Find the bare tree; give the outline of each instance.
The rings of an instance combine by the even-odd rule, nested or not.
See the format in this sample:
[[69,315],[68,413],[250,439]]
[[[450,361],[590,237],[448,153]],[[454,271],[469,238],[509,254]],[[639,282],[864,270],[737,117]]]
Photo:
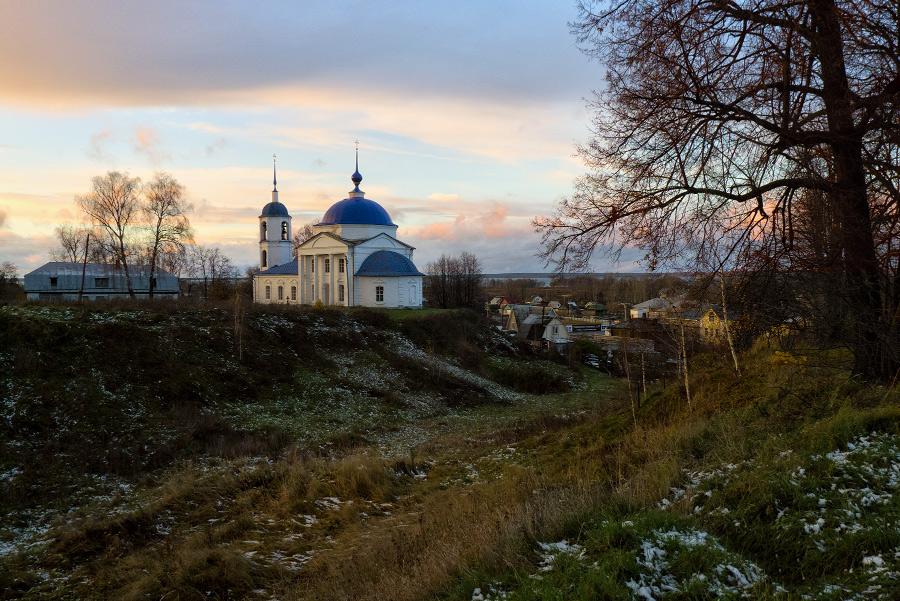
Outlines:
[[315,235],[314,225],[313,221],[305,224],[296,230],[292,238],[292,257],[296,260],[298,253],[298,249],[301,244]]
[[229,257],[223,254],[218,247],[210,247],[195,245],[189,256],[190,265],[189,272],[202,279],[203,293],[203,298],[218,298],[223,299],[228,298],[232,283],[237,275],[237,271],[234,267]]
[[431,306],[441,308],[450,308],[452,302],[453,274],[455,270],[454,259],[443,254],[438,260],[431,262],[427,265],[425,270],[427,275],[424,279],[423,292],[428,299]]
[[56,228],[55,232],[59,245],[50,251],[50,256],[54,261],[78,263],[83,261],[87,255],[87,261],[103,263],[108,262],[108,256],[99,231],[94,228],[91,228],[64,223]]
[[478,309],[483,299],[482,271],[480,262],[473,253],[464,252],[458,257],[450,257],[443,255],[436,261],[429,263],[426,267],[426,276],[424,282],[425,294],[432,306],[443,308],[458,308],[463,307]]
[[146,249],[147,260],[150,270],[149,296],[152,300],[154,295],[156,270],[162,255],[177,256],[183,255],[186,245],[193,242],[193,234],[187,214],[193,209],[184,196],[185,189],[169,173],[157,172],[154,177],[144,188],[144,201],[141,208],[149,233]]
[[483,298],[482,271],[480,262],[474,254],[465,251],[460,254],[458,261],[458,285],[459,295],[458,306],[475,309],[479,309],[484,300]]
[[18,269],[11,261],[4,261],[0,266],[0,300],[6,301],[9,300],[14,300],[22,296],[24,292],[22,286],[18,282]]
[[842,301],[847,307],[847,342],[854,351],[856,373],[878,378],[892,378],[900,365],[898,324],[892,319],[898,305],[885,306],[887,286],[883,248],[896,248],[897,229],[881,225],[896,222],[900,168],[897,137],[900,89],[897,3],[874,0],[763,0],[756,2],[715,0],[624,0],[612,4],[584,2],[574,31],[587,51],[607,68],[607,90],[594,98],[594,139],[578,150],[590,170],[551,218],[535,220],[536,227],[543,232],[547,259],[583,267],[597,247],[611,242],[616,250],[628,245],[644,248],[649,267],[689,264],[692,259],[731,250],[719,244],[725,239],[749,252],[764,241],[790,248],[799,223],[793,220],[796,197],[817,192],[835,218],[836,267],[845,282]]
[[104,176],[93,177],[91,191],[84,195],[75,196],[76,203],[90,222],[100,228],[106,237],[113,255],[123,268],[129,295],[135,298],[128,267],[128,261],[133,252],[131,245],[134,228],[139,224],[140,212],[140,198],[141,182],[139,178],[131,178],[125,173],[110,171]]

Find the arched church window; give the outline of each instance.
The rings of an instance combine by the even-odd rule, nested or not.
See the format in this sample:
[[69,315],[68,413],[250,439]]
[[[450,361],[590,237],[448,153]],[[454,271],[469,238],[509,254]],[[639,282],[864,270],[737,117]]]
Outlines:
[[261,222],[260,231],[261,241],[265,241],[267,238],[267,223],[268,222],[265,221]]
[[281,226],[281,240],[288,240],[288,225],[287,221],[282,221]]
[[266,285],[265,288],[265,299],[268,300],[271,298],[271,287],[268,285]]
[[277,288],[278,294],[278,301],[283,300],[283,286],[278,286],[278,290]]
[[344,302],[345,298],[345,289],[344,285],[340,284],[338,288],[338,302]]
[[263,249],[261,257],[261,267],[267,267],[267,251]]
[[292,302],[297,300],[297,287],[295,286],[291,286],[291,298]]
[[324,261],[324,272],[326,273],[330,273],[330,258],[325,258]]

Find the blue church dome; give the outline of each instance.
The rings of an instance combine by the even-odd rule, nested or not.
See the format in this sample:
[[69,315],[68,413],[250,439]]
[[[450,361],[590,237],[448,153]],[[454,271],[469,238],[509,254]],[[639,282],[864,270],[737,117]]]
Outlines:
[[385,226],[395,226],[386,210],[376,202],[365,198],[363,192],[359,188],[362,178],[358,168],[358,148],[357,155],[356,170],[351,177],[351,181],[355,184],[355,188],[349,193],[349,197],[332,205],[325,214],[320,225],[359,224]]
[[411,260],[400,254],[392,251],[381,250],[374,253],[365,259],[355,276],[381,277],[390,276],[420,276],[425,275],[419,272]]
[[290,217],[287,209],[281,202],[273,201],[266,204],[263,208],[260,217]]
[[331,206],[325,214],[321,224],[325,225],[348,224],[362,224],[390,226],[394,225],[387,211],[378,203],[363,197],[352,197],[340,201]]

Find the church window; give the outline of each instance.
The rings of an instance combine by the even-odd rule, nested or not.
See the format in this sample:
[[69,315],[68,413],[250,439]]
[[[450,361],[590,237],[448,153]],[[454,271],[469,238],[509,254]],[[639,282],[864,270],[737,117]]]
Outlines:
[[261,256],[261,267],[267,267],[267,251],[263,249]]
[[278,300],[283,300],[284,295],[283,294],[283,286],[278,286],[277,291],[278,296]]
[[261,222],[261,241],[265,241],[267,238],[267,224],[265,221]]
[[268,300],[271,298],[271,287],[268,285],[266,285],[265,288],[265,299]]
[[382,286],[376,286],[375,291],[375,297],[376,302],[384,302],[384,287]]
[[282,221],[281,226],[281,240],[288,240],[288,224],[286,221]]
[[95,277],[94,279],[96,288],[109,288],[109,277]]
[[324,261],[324,272],[326,273],[330,273],[330,258],[325,258]]
[[340,284],[338,288],[338,302],[344,302],[345,298],[345,288],[343,284]]
[[58,283],[58,278],[56,277],[50,277],[50,286],[53,287],[57,287]]
[[297,300],[297,287],[295,286],[291,286],[291,298],[292,302]]
[[311,257],[311,265],[310,272],[313,273],[315,272],[316,257]]
[[340,260],[339,258],[339,273],[344,273],[345,271],[345,259],[341,258]]

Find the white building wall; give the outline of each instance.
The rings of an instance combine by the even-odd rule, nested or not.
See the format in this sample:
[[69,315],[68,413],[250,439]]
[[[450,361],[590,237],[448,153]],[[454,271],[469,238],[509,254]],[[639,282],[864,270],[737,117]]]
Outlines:
[[[356,276],[354,280],[355,284],[355,304],[359,306],[392,308],[403,307],[409,307],[416,308],[421,307],[422,303],[421,291],[422,287],[422,276],[378,277],[366,277]],[[384,286],[384,301],[379,303],[376,299],[376,286]],[[415,291],[414,297],[409,296],[411,286]]]
[[[300,299],[299,278],[290,276],[282,275],[263,276],[257,275],[254,278],[254,301],[265,304],[300,304]],[[284,299],[279,300],[278,298],[278,286],[282,286]],[[296,287],[296,300],[291,299],[291,287]],[[271,298],[267,299],[265,294],[266,286],[269,286]]]

